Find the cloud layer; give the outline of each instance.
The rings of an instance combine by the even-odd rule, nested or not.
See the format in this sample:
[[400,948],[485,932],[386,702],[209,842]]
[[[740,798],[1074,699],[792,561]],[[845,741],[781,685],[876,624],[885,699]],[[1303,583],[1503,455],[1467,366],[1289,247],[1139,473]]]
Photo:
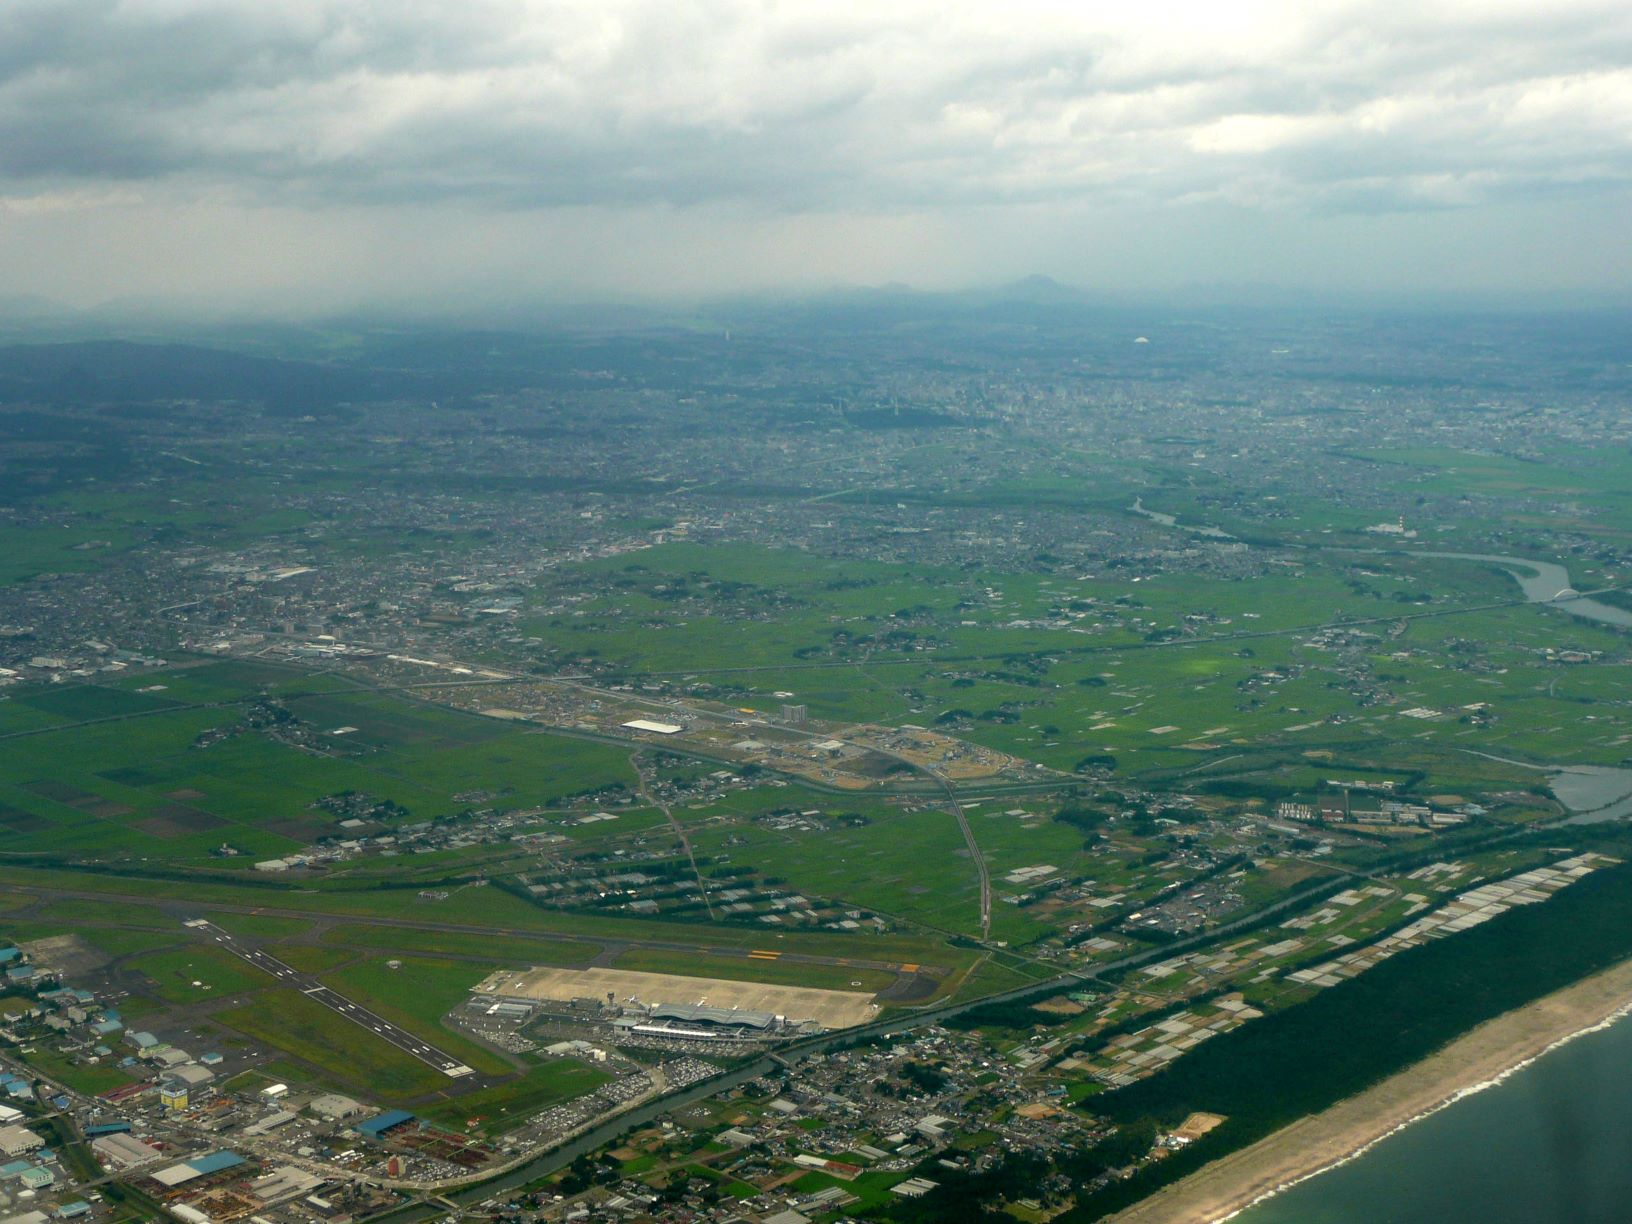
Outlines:
[[1572,190],[1625,183],[1632,174],[1632,5],[1543,3],[1057,4],[763,4],[745,0],[419,1],[12,0],[0,10],[0,178],[12,195],[97,184],[182,180],[289,199],[383,201],[464,198],[508,206],[752,201],[779,210],[872,209],[1070,199],[1167,200],[1214,196],[1254,205],[1360,208],[1464,205],[1504,192]]
[[1632,5],[1591,0],[1326,0],[1230,3],[875,0],[865,4],[714,0],[9,0],[0,7],[0,211],[13,218],[56,212],[104,216],[128,203],[293,210],[440,208],[480,215],[590,209],[743,210],[755,217],[947,215],[955,210],[1221,208],[1304,217],[1402,213],[1622,194],[1632,182]]

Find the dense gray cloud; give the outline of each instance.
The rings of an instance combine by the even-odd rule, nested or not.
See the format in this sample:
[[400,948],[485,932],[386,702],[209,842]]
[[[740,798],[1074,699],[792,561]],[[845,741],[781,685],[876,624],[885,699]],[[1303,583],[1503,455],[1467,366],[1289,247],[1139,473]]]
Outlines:
[[11,0],[0,12],[0,169],[12,191],[76,181],[194,178],[292,198],[394,200],[456,195],[515,205],[752,199],[783,208],[869,207],[1112,196],[1167,199],[1208,192],[1251,203],[1303,198],[1317,204],[1463,204],[1502,190],[1618,183],[1632,176],[1632,6],[1489,3],[1182,5],[770,5],[720,0],[428,3],[313,0],[189,3],[178,0]]
[[746,0],[8,0],[0,9],[0,219],[69,214],[101,226],[123,208],[198,209],[205,230],[244,209],[271,209],[333,235],[358,208],[406,234],[416,208],[503,228],[505,214],[534,215],[551,233],[580,224],[576,210],[687,217],[677,233],[736,210],[763,236],[816,215],[855,238],[879,221],[917,216],[934,232],[960,211],[992,229],[992,210],[1045,210],[1044,223],[1086,210],[1213,209],[1224,215],[1331,217],[1528,206],[1553,199],[1621,198],[1632,184],[1632,5],[1591,0],[1333,0],[1304,3],[927,3],[756,3]]

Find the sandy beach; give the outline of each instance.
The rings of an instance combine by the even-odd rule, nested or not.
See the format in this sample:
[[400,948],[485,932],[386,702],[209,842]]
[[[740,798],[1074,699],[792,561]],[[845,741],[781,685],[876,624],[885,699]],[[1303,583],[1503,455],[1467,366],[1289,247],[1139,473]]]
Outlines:
[[1322,1113],[1301,1120],[1259,1142],[1223,1158],[1112,1218],[1118,1224],[1200,1224],[1225,1219],[1276,1190],[1335,1164],[1404,1125],[1432,1111],[1471,1088],[1493,1080],[1571,1036],[1598,1025],[1632,1003],[1632,960],[1487,1022],[1412,1067]]

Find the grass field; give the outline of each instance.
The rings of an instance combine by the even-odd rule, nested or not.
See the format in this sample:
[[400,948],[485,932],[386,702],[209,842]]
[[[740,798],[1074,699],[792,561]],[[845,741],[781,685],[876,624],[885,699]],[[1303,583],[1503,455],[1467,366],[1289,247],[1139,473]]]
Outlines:
[[27,1063],[39,1072],[83,1094],[94,1096],[123,1086],[132,1082],[130,1076],[112,1064],[112,1059],[97,1065],[75,1062],[54,1053],[36,1047],[21,1056]]
[[366,1000],[368,1006],[387,1019],[439,1046],[479,1071],[490,1074],[505,1074],[508,1065],[485,1049],[461,1037],[441,1023],[442,1016],[468,999],[472,987],[496,966],[425,958],[400,958],[400,968],[389,968],[388,961],[395,959],[377,955],[326,973],[322,980],[348,996]]
[[443,1091],[449,1083],[439,1072],[377,1040],[372,1034],[295,990],[277,987],[261,993],[252,1003],[215,1014],[214,1019],[271,1051],[283,1051],[309,1065],[326,1081],[370,1100],[405,1100]]
[[94,685],[73,685],[29,693],[18,700],[21,704],[68,721],[86,721],[155,712],[176,707],[179,703],[162,695]]
[[617,969],[657,973],[685,973],[697,976],[834,990],[876,992],[896,981],[896,975],[876,970],[840,965],[814,964],[776,960],[666,953],[656,950],[630,948],[618,954],[614,963]]
[[436,957],[462,957],[519,964],[540,964],[574,966],[585,964],[599,951],[600,944],[568,940],[547,940],[499,934],[485,935],[438,932],[403,931],[399,928],[344,924],[325,931],[323,939],[350,949],[380,949]]
[[156,992],[166,1000],[176,1003],[197,1003],[205,999],[265,989],[273,983],[272,978],[239,958],[211,946],[157,952],[133,959],[128,964],[144,973],[153,981]]
[[[771,932],[709,925],[586,915],[542,909],[494,888],[464,890],[432,907],[416,901],[411,893],[287,888],[257,889],[247,896],[241,887],[224,883],[198,883],[0,866],[0,881],[26,886],[82,889],[93,894],[125,894],[96,902],[98,912],[128,916],[132,922],[155,929],[175,929],[172,922],[155,913],[166,902],[237,904],[249,899],[258,905],[255,921],[300,922],[292,918],[279,918],[280,911],[295,911],[339,918],[471,923],[500,937],[623,940],[667,939],[747,950],[761,946],[769,937],[777,948],[818,955],[950,964],[966,956],[933,937],[908,933],[882,936],[819,931]],[[70,903],[63,913],[63,927],[72,929],[72,912],[86,913]],[[230,923],[248,916],[226,915]]]
[[[0,825],[12,849],[81,857],[156,856],[181,865],[231,867],[211,855],[225,842],[240,852],[242,864],[290,852],[333,830],[334,819],[310,808],[321,797],[352,789],[402,804],[416,820],[455,814],[462,805],[452,798],[478,778],[516,807],[535,806],[603,782],[631,779],[626,756],[615,749],[507,726],[499,722],[357,691],[335,692],[341,682],[328,678],[311,695],[291,696],[302,676],[280,669],[230,662],[191,668],[165,676],[163,694],[138,693],[128,686],[74,685],[29,691],[0,704],[0,731],[40,731],[26,740],[27,751],[0,756]],[[200,750],[193,745],[202,731],[235,723],[238,707],[186,708],[185,701],[245,702],[266,689],[284,693],[291,709],[320,728],[347,722],[361,727],[363,756],[313,756],[251,732]],[[79,724],[129,714],[144,715],[127,721]]]
[[352,948],[317,946],[305,944],[277,945],[273,950],[280,960],[300,971],[317,975],[328,973],[355,959],[357,954]]
[[[643,552],[637,561],[583,566],[581,586],[614,580],[617,594],[580,604],[581,617],[531,626],[566,655],[592,640],[600,656],[634,670],[697,672],[749,664],[768,669],[741,676],[738,700],[774,708],[775,692],[792,692],[818,716],[842,720],[950,721],[955,734],[1065,770],[1089,753],[1116,758],[1118,770],[1135,776],[1183,768],[1209,751],[1226,752],[1245,744],[1322,751],[1331,741],[1372,753],[1410,732],[1453,750],[1469,740],[1566,760],[1616,764],[1628,725],[1607,695],[1619,682],[1616,666],[1595,667],[1564,695],[1538,653],[1548,645],[1622,652],[1619,635],[1537,607],[1481,608],[1519,597],[1510,577],[1484,564],[1330,550],[1310,552],[1292,570],[1263,581],[1236,584],[1184,573],[1152,573],[1135,589],[1124,580],[1067,580],[1036,574],[966,575],[914,567],[858,566],[844,579],[818,558],[741,546],[672,545]],[[1399,623],[1405,649],[1377,650],[1363,661],[1377,681],[1361,688],[1348,679],[1346,653],[1308,640],[1318,625],[1377,622],[1369,631],[1380,643],[1395,617],[1430,616]],[[835,622],[853,639],[872,640],[897,628],[937,643],[929,659],[833,644]],[[723,651],[712,619],[695,613],[711,591],[728,591],[743,615]],[[1570,715],[1584,685],[1596,691],[1601,734],[1580,738]],[[1446,721],[1413,726],[1376,713],[1379,687],[1394,711],[1426,705],[1448,712]],[[1491,700],[1493,686],[1505,696],[1495,722],[1471,731],[1458,717],[1467,706]],[[1525,697],[1525,670],[1537,673],[1536,697]],[[1176,644],[1151,649],[1165,633]],[[745,615],[763,605],[772,616]]]

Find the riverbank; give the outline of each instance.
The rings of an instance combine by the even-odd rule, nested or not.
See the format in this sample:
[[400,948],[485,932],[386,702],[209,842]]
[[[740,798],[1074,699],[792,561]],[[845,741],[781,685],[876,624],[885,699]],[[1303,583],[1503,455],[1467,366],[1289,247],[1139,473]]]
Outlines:
[[1317,1115],[1305,1118],[1246,1148],[1224,1157],[1112,1218],[1115,1224],[1188,1224],[1224,1220],[1284,1188],[1346,1161],[1378,1140],[1462,1096],[1487,1086],[1558,1044],[1610,1020],[1632,1004],[1632,964],[1629,960],[1481,1025],[1414,1066]]

